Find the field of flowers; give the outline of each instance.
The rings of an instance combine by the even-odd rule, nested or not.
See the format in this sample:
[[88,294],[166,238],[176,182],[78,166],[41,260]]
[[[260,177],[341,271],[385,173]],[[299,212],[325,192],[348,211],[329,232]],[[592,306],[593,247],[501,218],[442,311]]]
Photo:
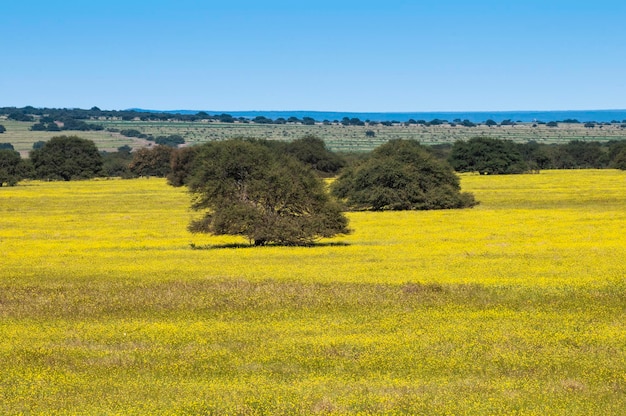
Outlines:
[[622,415],[626,406],[626,172],[611,170],[581,170],[510,176],[462,176],[462,189],[473,192],[481,204],[473,209],[430,212],[349,213],[353,234],[325,241],[314,247],[246,247],[243,239],[189,234],[185,228],[191,217],[188,194],[157,179],[68,182],[25,182],[0,192],[0,414],[242,414],[383,414]]

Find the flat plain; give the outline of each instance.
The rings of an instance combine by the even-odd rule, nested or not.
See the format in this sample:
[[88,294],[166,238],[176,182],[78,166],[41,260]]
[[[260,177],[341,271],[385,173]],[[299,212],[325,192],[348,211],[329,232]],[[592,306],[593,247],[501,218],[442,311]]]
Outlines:
[[185,227],[192,216],[187,193],[158,179],[102,180],[75,182],[21,182],[19,186],[0,189],[0,414],[242,414],[394,414],[621,415],[626,407],[626,172],[614,170],[579,170],[508,176],[461,175],[462,189],[473,193],[482,204],[468,210],[349,213],[353,234],[322,241],[315,247],[246,247],[243,239],[189,234]]
[[572,140],[593,141],[626,140],[626,128],[617,123],[606,125],[599,124],[594,127],[586,127],[581,123],[575,124],[561,123],[556,127],[550,127],[544,124],[528,123],[490,127],[483,124],[472,127],[466,127],[462,125],[412,125],[397,124],[389,126],[384,125],[346,126],[339,124],[326,125],[319,123],[315,125],[292,124],[276,125],[272,124],[203,122],[98,120],[92,122],[102,124],[105,130],[84,132],[80,131],[48,132],[32,131],[28,130],[34,123],[12,121],[0,118],[0,123],[6,127],[7,131],[0,135],[0,143],[10,143],[26,158],[34,142],[45,141],[62,134],[74,135],[94,141],[101,151],[114,151],[121,146],[126,145],[136,148],[144,147],[148,144],[146,140],[122,136],[118,131],[131,129],[155,136],[181,135],[189,145],[237,137],[251,137],[268,140],[292,141],[308,135],[316,135],[325,141],[330,150],[342,152],[360,152],[369,151],[392,139],[412,139],[426,145],[448,144],[478,136],[510,140],[525,143],[529,141],[550,144],[565,144]]

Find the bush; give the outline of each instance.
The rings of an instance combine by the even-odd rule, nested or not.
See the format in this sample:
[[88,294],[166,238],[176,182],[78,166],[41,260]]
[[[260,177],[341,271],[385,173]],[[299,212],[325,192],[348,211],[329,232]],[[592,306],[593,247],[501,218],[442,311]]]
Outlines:
[[460,181],[446,162],[437,160],[428,150],[415,141],[407,140],[393,140],[375,149],[364,161],[349,168],[334,182],[331,188],[333,194],[344,200],[348,207],[355,210],[421,210],[462,208],[474,206],[476,202],[471,194],[460,193]]

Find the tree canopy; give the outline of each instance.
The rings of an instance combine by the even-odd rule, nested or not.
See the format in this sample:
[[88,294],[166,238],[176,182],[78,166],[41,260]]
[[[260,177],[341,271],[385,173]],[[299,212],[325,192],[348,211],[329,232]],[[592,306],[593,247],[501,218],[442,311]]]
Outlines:
[[291,155],[274,151],[269,147],[257,141],[232,139],[226,141],[209,143],[200,147],[195,159],[193,172],[186,182],[193,196],[192,209],[205,212],[200,219],[193,221],[189,226],[189,231],[210,233],[216,235],[238,235],[245,236],[256,245],[271,243],[293,245],[308,244],[319,238],[348,233],[347,220],[341,211],[339,205],[330,198],[322,181],[308,168]]
[[345,161],[338,155],[329,150],[323,140],[313,135],[307,135],[302,138],[295,140],[287,144],[285,150],[294,156],[299,160],[309,166],[322,175],[335,174],[345,165]]
[[467,141],[458,141],[454,143],[449,159],[450,164],[458,172],[478,172],[481,174],[509,174],[522,173],[530,170],[522,155],[520,145],[508,140],[504,140],[485,137],[474,137]]
[[332,185],[332,193],[342,199],[353,210],[420,210],[461,208],[470,207],[476,204],[472,194],[460,192],[460,181],[446,162],[437,160],[428,150],[415,141],[396,139],[378,147],[363,161],[345,170]]
[[21,158],[19,153],[11,149],[3,148],[0,151],[0,188],[5,184],[9,186],[14,186],[25,176],[25,166],[23,161]]
[[157,145],[150,148],[144,148],[140,149],[134,153],[129,168],[132,173],[138,176],[145,176],[166,177],[171,171],[171,159],[173,148],[165,145]]
[[102,158],[94,142],[90,140],[84,139],[74,136],[57,136],[49,140],[40,148],[31,151],[30,156],[35,172],[36,178],[55,180],[63,180],[67,181],[75,179],[86,179],[94,177],[100,174],[102,169]]

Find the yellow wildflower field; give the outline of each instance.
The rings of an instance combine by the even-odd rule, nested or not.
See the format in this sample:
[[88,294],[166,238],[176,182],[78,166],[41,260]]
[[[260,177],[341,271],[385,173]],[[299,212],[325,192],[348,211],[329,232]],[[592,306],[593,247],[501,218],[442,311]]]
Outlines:
[[189,234],[185,227],[194,214],[189,209],[189,195],[159,179],[101,180],[78,182],[23,182],[17,187],[0,189],[0,414],[415,414],[620,415],[626,404],[626,172],[611,170],[548,171],[533,175],[497,176],[462,175],[462,190],[473,192],[481,204],[472,209],[422,212],[348,213],[353,234],[323,241],[315,247],[247,247],[244,239]]

